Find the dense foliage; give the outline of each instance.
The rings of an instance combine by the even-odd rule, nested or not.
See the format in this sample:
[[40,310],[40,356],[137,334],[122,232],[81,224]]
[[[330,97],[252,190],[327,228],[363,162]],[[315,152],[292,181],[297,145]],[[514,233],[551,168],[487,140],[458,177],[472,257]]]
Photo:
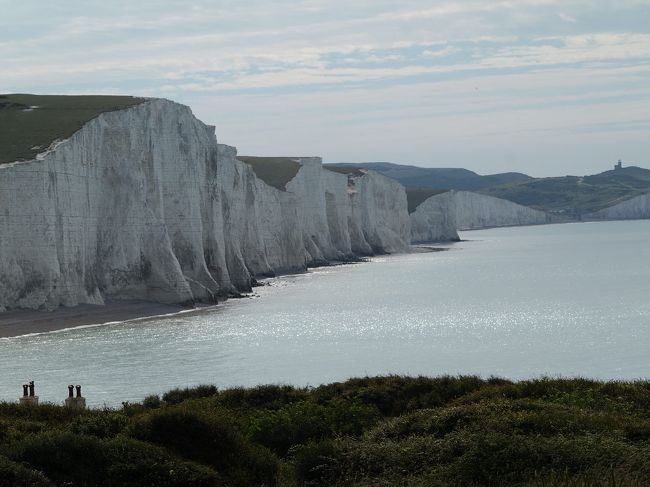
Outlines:
[[412,378],[391,376],[355,379],[308,389],[285,386],[265,386],[220,390],[210,386],[171,391],[160,397],[152,395],[139,404],[125,404],[119,409],[76,411],[53,405],[22,407],[16,404],[0,403],[0,486],[276,486],[433,486],[456,485],[589,486],[593,485],[632,486],[650,485],[650,382],[599,382],[581,379],[544,379],[514,383],[506,380],[469,377]]

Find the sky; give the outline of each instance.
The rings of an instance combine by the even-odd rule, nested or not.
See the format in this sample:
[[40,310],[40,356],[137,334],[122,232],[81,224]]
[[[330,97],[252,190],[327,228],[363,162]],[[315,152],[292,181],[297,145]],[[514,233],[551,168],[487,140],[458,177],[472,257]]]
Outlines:
[[0,93],[77,94],[126,94],[167,98],[190,106],[197,118],[215,127],[219,142],[236,146],[241,155],[322,156],[326,162],[386,161],[430,167],[465,167],[481,174],[514,171],[540,176],[588,174],[610,169],[619,157],[626,164],[650,168],[650,0],[215,0],[211,1],[87,0],[0,0]]

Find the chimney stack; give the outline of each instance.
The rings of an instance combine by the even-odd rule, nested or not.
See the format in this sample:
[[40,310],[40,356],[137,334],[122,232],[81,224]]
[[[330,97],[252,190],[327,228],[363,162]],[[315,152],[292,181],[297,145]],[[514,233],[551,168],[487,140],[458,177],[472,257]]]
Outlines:
[[[86,402],[85,398],[81,394],[81,385],[68,385],[68,396],[65,400],[65,406],[76,409],[86,409]],[[74,397],[74,391],[76,388],[76,397]]]
[[34,381],[29,381],[29,384],[23,384],[23,396],[19,398],[19,404],[26,406],[37,406],[39,401],[39,397],[35,395],[35,386]]

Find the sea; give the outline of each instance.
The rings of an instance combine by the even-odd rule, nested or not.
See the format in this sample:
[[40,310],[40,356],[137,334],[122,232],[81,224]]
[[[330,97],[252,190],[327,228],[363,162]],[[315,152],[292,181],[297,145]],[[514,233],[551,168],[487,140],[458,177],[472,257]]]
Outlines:
[[220,388],[274,383],[309,387],[353,377],[394,374],[498,376],[515,380],[547,376],[632,380],[650,378],[650,221],[619,221],[502,228],[461,232],[462,242],[426,247],[415,253],[374,257],[361,263],[312,269],[307,273],[270,279],[246,297],[199,310],[162,317],[128,321],[12,338],[0,339],[0,401],[15,401],[22,393],[21,384],[34,379],[41,402],[61,403],[67,397],[67,384],[81,384],[89,405],[112,407],[177,388],[213,383]]

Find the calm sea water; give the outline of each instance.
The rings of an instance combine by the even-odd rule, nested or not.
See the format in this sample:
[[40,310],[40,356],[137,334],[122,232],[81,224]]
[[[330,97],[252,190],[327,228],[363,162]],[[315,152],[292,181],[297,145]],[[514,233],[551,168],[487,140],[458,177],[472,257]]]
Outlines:
[[16,400],[25,379],[36,379],[42,400],[63,401],[68,383],[81,383],[91,405],[115,405],[176,387],[207,383],[225,386],[266,383],[317,384],[368,374],[460,374],[497,375],[515,379],[551,375],[630,379],[650,377],[650,220],[495,229],[462,233],[463,242],[451,245],[449,251],[374,258],[368,263],[313,270],[306,274],[279,278],[256,290],[254,297],[230,301],[220,307],[163,318],[143,320],[0,340],[0,400]]

